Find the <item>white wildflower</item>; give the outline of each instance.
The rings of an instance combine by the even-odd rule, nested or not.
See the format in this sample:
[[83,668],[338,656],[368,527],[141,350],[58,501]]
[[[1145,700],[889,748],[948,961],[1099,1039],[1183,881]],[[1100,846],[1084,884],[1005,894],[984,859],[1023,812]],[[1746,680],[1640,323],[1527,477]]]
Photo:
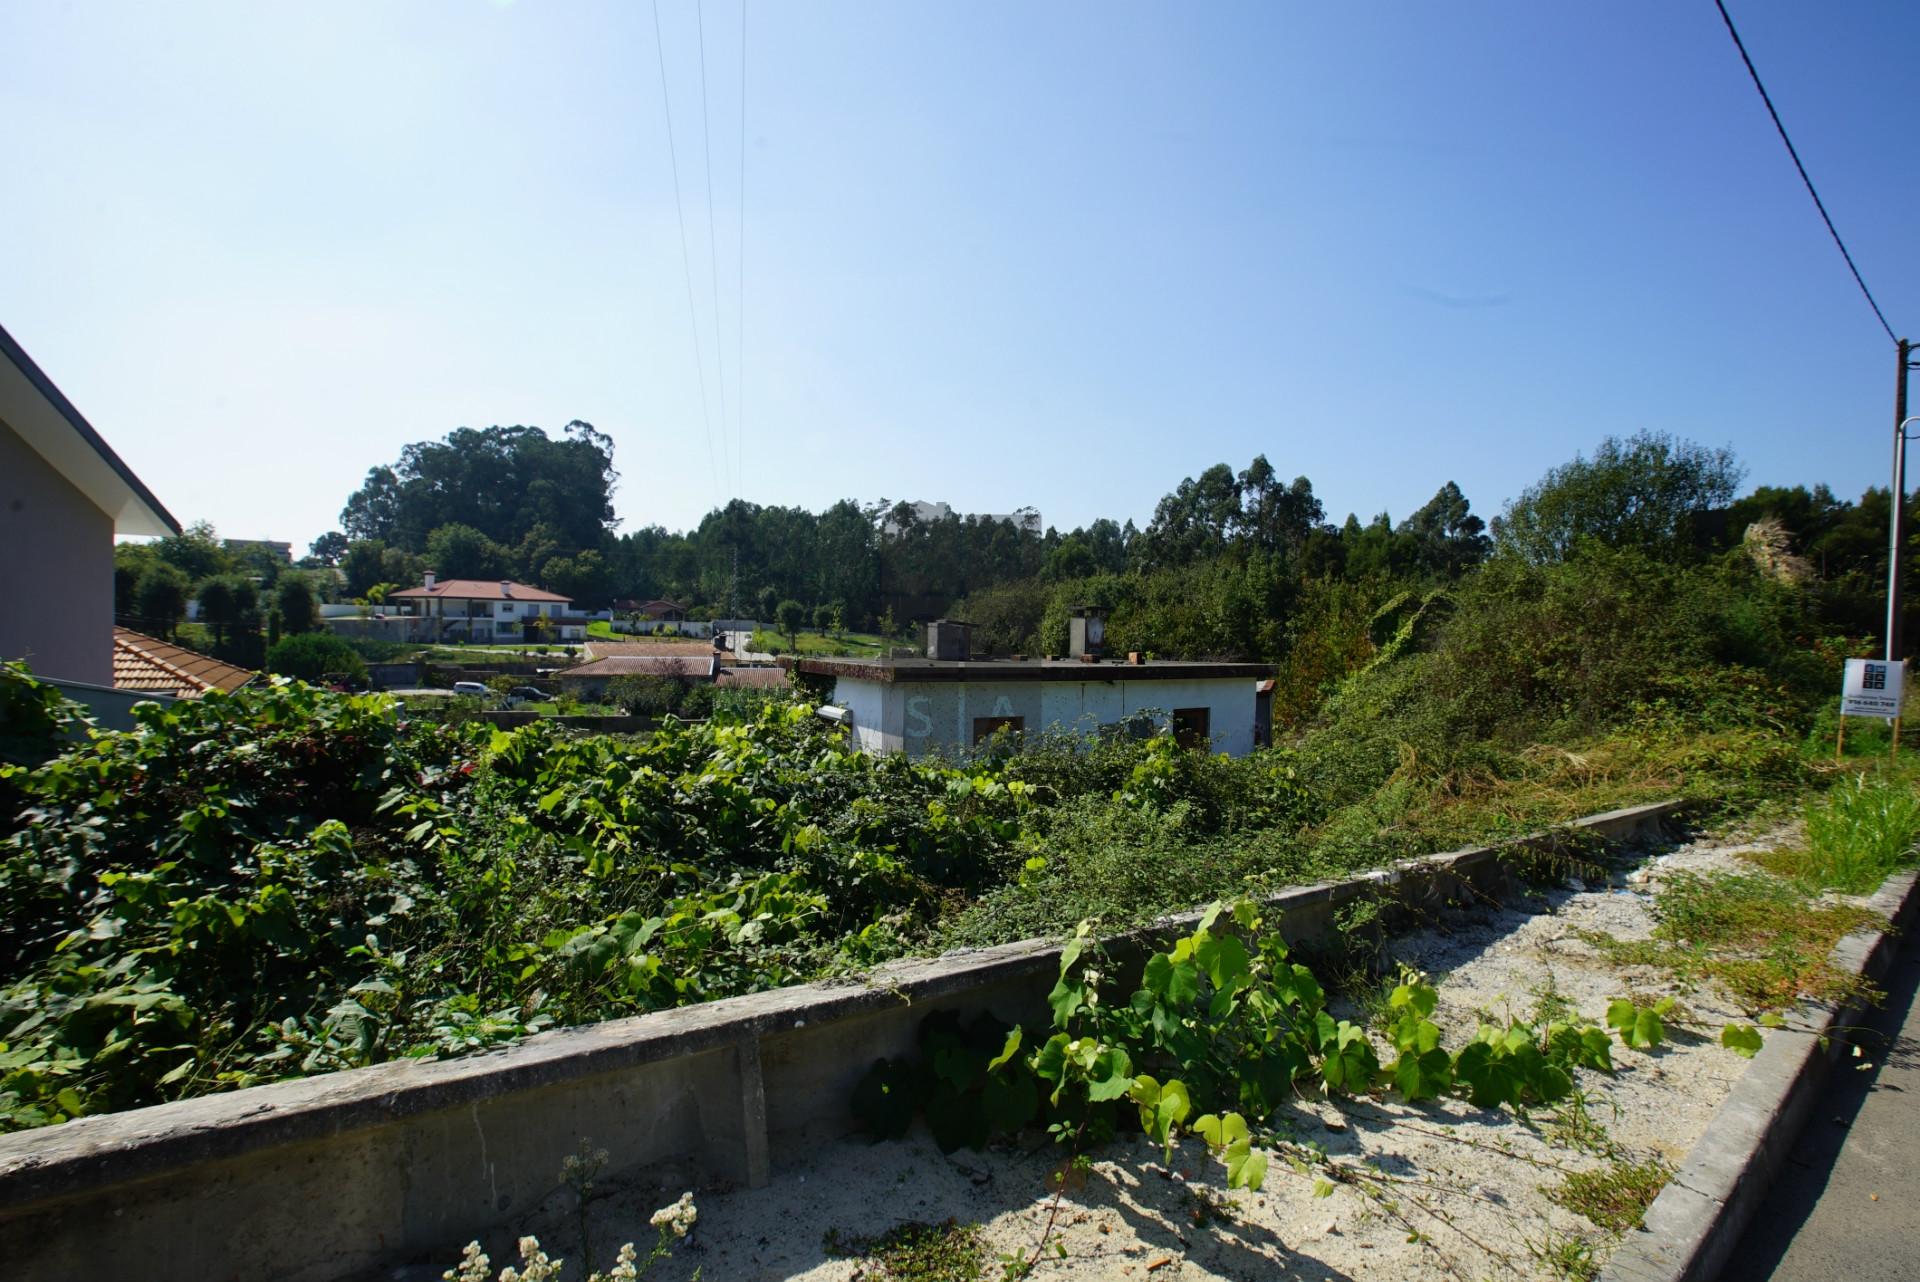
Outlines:
[[637,1282],[639,1272],[636,1263],[637,1253],[633,1243],[629,1242],[621,1247],[614,1268],[607,1276],[607,1282]]
[[530,1235],[521,1238],[518,1244],[523,1266],[519,1271],[509,1267],[500,1272],[499,1282],[558,1282],[564,1261],[559,1259],[550,1259],[541,1248],[537,1238]]
[[464,1250],[461,1262],[457,1268],[444,1271],[441,1277],[447,1282],[489,1282],[491,1262],[476,1240],[469,1243]]
[[650,1219],[650,1224],[656,1228],[670,1230],[675,1237],[685,1237],[697,1219],[697,1210],[692,1200],[692,1193],[688,1190],[677,1201],[656,1211]]

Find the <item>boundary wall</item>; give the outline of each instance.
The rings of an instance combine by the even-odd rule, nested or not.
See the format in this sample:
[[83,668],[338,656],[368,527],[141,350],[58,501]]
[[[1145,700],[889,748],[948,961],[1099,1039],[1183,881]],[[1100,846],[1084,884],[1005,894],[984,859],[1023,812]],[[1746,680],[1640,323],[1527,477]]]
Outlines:
[[[0,1137],[0,1252],[9,1280],[132,1277],[334,1282],[430,1257],[435,1277],[464,1244],[510,1225],[555,1192],[560,1165],[584,1136],[614,1154],[609,1184],[669,1165],[680,1180],[728,1180],[757,1188],[784,1159],[855,1128],[847,1100],[874,1059],[911,1053],[921,1019],[937,1009],[986,1010],[1033,1028],[1048,1023],[1044,998],[1058,976],[1059,943],[1031,940],[880,966],[865,982],[808,984],[542,1034],[499,1050],[443,1061],[403,1061],[112,1114]],[[1338,909],[1356,900],[1378,898],[1414,911],[1510,893],[1524,860],[1589,841],[1659,840],[1682,803],[1669,801],[1601,814],[1501,845],[1427,856],[1351,879],[1289,889],[1265,900],[1267,918],[1308,951],[1339,949]],[[1122,965],[1196,922],[1192,912],[1107,940]]]

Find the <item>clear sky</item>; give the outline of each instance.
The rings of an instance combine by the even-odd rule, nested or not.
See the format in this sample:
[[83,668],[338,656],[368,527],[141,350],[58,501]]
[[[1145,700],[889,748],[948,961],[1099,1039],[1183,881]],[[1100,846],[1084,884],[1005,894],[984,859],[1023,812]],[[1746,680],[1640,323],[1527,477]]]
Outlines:
[[[1281,473],[1310,475],[1331,516],[1407,513],[1450,478],[1488,515],[1543,471],[1606,436],[1653,428],[1738,450],[1756,483],[1828,482],[1847,497],[1886,479],[1895,359],[1793,172],[1711,2],[1433,4],[745,3],[744,198],[741,0],[660,0],[660,42],[649,4],[485,0],[293,4],[13,0],[0,9],[0,319],[178,517],[211,519],[224,535],[307,541],[330,527],[369,467],[461,425],[590,421],[615,439],[623,526],[688,527],[725,496],[819,508],[839,498],[943,499],[968,512],[1034,506],[1063,530],[1101,515],[1143,520],[1180,477],[1264,453]],[[1830,209],[1895,328],[1920,339],[1919,4],[1730,1],[1730,9]],[[684,262],[660,72],[664,55],[688,259]]]

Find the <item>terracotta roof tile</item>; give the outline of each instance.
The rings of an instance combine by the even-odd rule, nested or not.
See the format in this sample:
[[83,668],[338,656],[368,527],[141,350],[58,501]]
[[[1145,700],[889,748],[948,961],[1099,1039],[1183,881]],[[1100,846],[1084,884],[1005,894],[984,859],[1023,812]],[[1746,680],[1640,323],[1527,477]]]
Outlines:
[[601,678],[628,675],[678,676],[692,678],[705,678],[711,673],[713,662],[711,651],[704,654],[687,654],[620,655],[597,659],[556,673],[559,679]]
[[716,678],[716,685],[723,688],[776,688],[789,686],[788,674],[784,669],[776,667],[728,667],[721,669]]
[[706,660],[714,651],[710,641],[703,639],[639,639],[628,641],[609,641],[595,639],[585,642],[587,658],[596,659],[618,656],[643,655],[670,655]]
[[114,651],[114,688],[195,697],[212,688],[231,692],[256,679],[256,672],[117,626],[113,629]]
[[387,593],[387,600],[403,599],[414,600],[428,599],[483,600],[493,601],[508,600],[570,604],[570,598],[520,583],[508,581],[503,591],[502,581],[453,579],[437,582],[433,588],[417,587]]

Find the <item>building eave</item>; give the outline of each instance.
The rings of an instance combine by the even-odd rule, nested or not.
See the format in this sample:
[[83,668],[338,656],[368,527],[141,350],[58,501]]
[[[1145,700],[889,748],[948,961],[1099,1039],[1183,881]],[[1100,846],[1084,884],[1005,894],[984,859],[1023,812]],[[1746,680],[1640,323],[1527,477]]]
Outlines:
[[5,329],[0,326],[0,397],[0,417],[16,434],[112,520],[115,535],[162,536],[181,533],[181,525]]
[[1178,681],[1207,680],[1259,681],[1273,676],[1273,666],[1259,663],[1190,661],[1160,661],[1138,664],[1110,661],[1089,664],[1074,660],[878,661],[781,657],[780,666],[806,674],[888,684],[944,683]]

